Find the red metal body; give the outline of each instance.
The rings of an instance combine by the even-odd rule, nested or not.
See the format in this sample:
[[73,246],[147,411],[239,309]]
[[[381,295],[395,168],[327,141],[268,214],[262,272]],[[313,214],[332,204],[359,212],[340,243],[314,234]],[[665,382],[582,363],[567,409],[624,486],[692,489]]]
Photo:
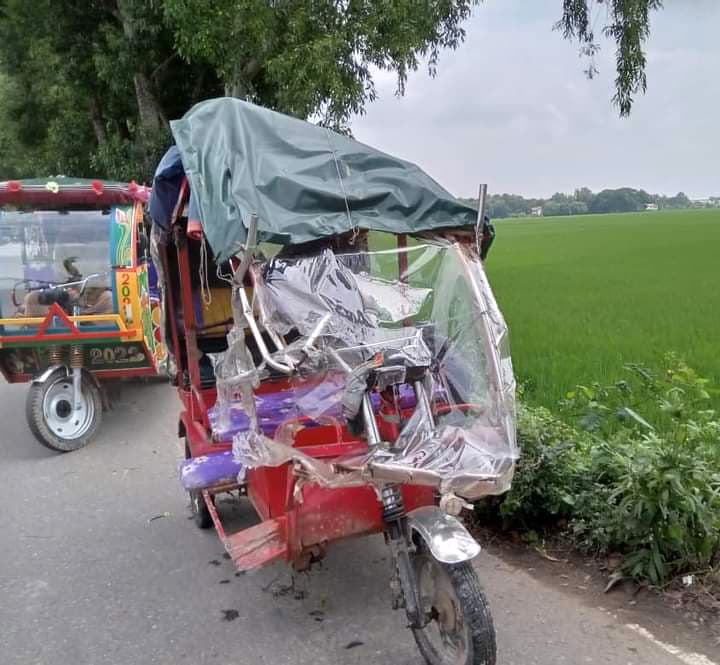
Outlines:
[[[300,569],[321,555],[329,543],[343,538],[381,532],[383,528],[382,505],[375,489],[368,485],[330,489],[310,482],[300,482],[289,463],[278,467],[266,467],[249,470],[244,488],[261,521],[257,525],[232,534],[226,532],[213,500],[213,494],[240,489],[238,485],[215,487],[203,491],[203,496],[219,536],[238,569],[247,570],[281,558]],[[185,437],[187,456],[196,457],[230,449],[230,441],[213,441],[207,412],[217,398],[215,388],[202,388],[199,365],[198,336],[194,311],[188,243],[196,241],[187,236],[180,223],[175,223],[175,248],[165,248],[166,252],[177,251],[177,274],[169,274],[168,298],[170,334],[175,350],[178,392],[182,406],[178,435]],[[294,446],[309,456],[326,460],[350,454],[362,454],[368,450],[366,440],[351,435],[346,428],[337,424],[323,425],[314,424],[297,431]],[[390,400],[383,400],[377,426],[382,436],[390,441],[396,437],[401,414]],[[433,503],[435,499],[433,488],[407,485],[402,488],[407,510]],[[256,393],[287,389],[287,380],[263,382]],[[166,267],[170,264],[167,253],[162,262]],[[174,307],[178,308],[182,316],[175,316]]]

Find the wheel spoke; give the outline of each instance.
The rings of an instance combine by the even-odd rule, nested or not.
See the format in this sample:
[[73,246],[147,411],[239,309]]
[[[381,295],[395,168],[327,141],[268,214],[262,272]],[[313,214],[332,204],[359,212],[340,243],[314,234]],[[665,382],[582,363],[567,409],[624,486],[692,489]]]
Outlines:
[[425,637],[427,645],[434,654],[434,660],[445,665],[464,665],[467,661],[469,645],[468,627],[464,619],[461,604],[449,575],[442,566],[428,555],[422,555],[417,567],[417,580],[424,610],[430,613],[431,621],[420,631]]

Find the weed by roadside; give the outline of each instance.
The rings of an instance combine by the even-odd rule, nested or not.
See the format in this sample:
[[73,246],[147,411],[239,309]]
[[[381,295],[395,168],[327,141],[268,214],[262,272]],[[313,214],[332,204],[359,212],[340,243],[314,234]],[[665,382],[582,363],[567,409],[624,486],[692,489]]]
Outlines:
[[523,451],[512,490],[504,497],[490,501],[480,509],[481,516],[493,518],[505,529],[521,530],[530,538],[541,532],[562,532],[582,551],[599,555],[616,554],[620,561],[613,578],[626,578],[663,587],[679,576],[693,575],[712,589],[720,589],[716,583],[720,561],[720,420],[710,407],[712,387],[680,359],[670,354],[658,372],[639,365],[627,365],[628,378],[607,387],[599,384],[578,387],[567,395],[561,406],[562,419],[546,409],[522,404],[518,416],[518,436]]

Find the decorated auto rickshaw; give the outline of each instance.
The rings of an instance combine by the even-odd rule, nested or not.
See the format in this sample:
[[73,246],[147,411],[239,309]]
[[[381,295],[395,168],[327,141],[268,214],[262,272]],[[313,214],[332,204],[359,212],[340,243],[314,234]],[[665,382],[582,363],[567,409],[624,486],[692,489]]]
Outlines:
[[30,382],[26,411],[29,427],[40,443],[56,451],[71,451],[86,445],[98,430],[106,400],[101,383],[113,379],[155,375],[166,354],[161,342],[160,327],[161,314],[154,270],[148,258],[149,242],[144,220],[144,207],[150,190],[135,184],[59,177],[0,182],[0,370],[9,383]]
[[[171,125],[175,143],[157,169],[149,208],[153,224],[151,239],[163,285],[167,344],[177,363],[176,383],[181,404],[179,435],[184,438],[186,455],[180,474],[199,527],[214,526],[237,570],[247,571],[280,559],[300,571],[320,560],[333,541],[382,532],[391,553],[390,589],[393,608],[403,608],[419,649],[429,664],[495,664],[495,635],[489,607],[471,562],[481,547],[457,517],[475,500],[508,490],[517,456],[514,419],[514,380],[507,342],[507,330],[482,267],[482,213],[460,203],[420,169],[326,129],[232,98],[201,103]],[[259,519],[255,525],[230,534],[214,498],[222,492],[252,504]]]

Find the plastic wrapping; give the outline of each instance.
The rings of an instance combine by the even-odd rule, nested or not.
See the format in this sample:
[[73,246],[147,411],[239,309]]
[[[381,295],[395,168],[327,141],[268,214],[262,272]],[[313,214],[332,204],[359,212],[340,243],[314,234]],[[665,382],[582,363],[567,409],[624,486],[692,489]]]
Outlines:
[[213,412],[213,419],[217,418],[216,432],[228,432],[231,426],[232,405],[237,405],[247,420],[247,428],[257,430],[257,411],[253,391],[259,384],[259,374],[254,365],[253,360],[245,344],[245,330],[236,326],[228,334],[228,350],[213,357],[213,361],[216,380],[217,396],[216,406]]
[[[292,355],[295,371],[280,391],[267,390],[267,385],[240,401],[225,400],[223,408],[230,415],[217,427],[226,435],[233,433],[235,458],[246,467],[274,466],[292,462],[301,477],[332,487],[352,484],[398,482],[428,485],[470,499],[508,490],[518,454],[515,439],[514,379],[508,351],[507,330],[477,256],[471,248],[444,242],[426,242],[399,250],[380,250],[341,255],[326,249],[315,255],[291,258],[279,256],[266,263],[254,291],[267,315],[267,324],[280,334],[297,338],[281,354]],[[300,418],[310,427],[326,421],[343,425],[369,442],[367,453],[321,461],[311,457],[311,449],[294,447]],[[387,428],[381,441],[375,443],[367,421],[369,412],[378,423],[390,405],[399,428],[390,441]],[[247,387],[265,371],[245,364],[238,376],[245,374]],[[245,345],[244,335],[235,337],[228,354]]]

